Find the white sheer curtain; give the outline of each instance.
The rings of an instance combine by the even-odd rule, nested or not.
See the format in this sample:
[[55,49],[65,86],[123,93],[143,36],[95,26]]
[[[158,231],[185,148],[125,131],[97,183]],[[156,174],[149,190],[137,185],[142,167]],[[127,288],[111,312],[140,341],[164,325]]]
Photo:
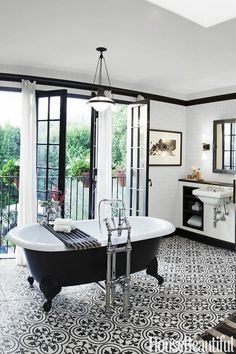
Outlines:
[[[100,200],[106,198],[111,200],[112,194],[112,112],[110,108],[104,112],[99,113],[98,124],[98,128],[97,161],[97,207]],[[109,209],[103,206],[101,210],[101,219],[109,216]]]
[[[36,182],[36,114],[35,91],[36,82],[31,83],[30,81],[22,80],[22,105],[21,128],[20,164],[20,174],[19,197],[19,205],[18,226],[22,226],[28,224],[33,223],[37,221],[37,205]],[[16,246],[16,262],[20,265],[27,265],[26,260],[22,248]]]

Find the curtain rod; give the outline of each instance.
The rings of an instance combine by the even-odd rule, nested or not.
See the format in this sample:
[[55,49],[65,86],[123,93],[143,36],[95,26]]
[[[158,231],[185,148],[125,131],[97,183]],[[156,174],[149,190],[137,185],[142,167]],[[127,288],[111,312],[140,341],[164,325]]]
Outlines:
[[[36,83],[40,85],[57,86],[68,88],[80,89],[82,90],[97,91],[98,85],[90,83],[75,81],[71,80],[50,78],[30,75],[20,74],[0,73],[0,81],[7,81],[20,82],[23,80],[36,81]],[[159,95],[127,89],[120,88],[107,86],[103,86],[105,90],[111,90],[115,94],[124,96],[137,97],[140,95],[146,99],[163,102],[185,106],[187,105],[187,101],[166,96]]]

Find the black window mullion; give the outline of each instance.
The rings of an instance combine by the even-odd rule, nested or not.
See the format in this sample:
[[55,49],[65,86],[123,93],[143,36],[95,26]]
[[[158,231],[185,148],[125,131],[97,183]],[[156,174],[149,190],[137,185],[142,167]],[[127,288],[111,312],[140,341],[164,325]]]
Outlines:
[[50,98],[48,98],[48,107],[47,118],[48,116],[47,123],[47,149],[46,164],[47,168],[46,169],[46,187],[45,185],[46,191],[46,200],[48,200],[49,195],[49,185],[48,181],[49,177],[49,145],[49,139],[50,139],[49,135],[50,133],[49,129],[50,127],[49,123],[50,117]]
[[[65,192],[65,175],[66,155],[66,119],[67,99],[67,95],[66,91],[62,91],[64,92],[62,96],[61,95],[60,110],[60,123],[59,144],[59,168],[58,175],[59,173],[58,180],[58,188],[62,193],[63,196]],[[62,216],[64,216],[64,203],[62,206]]]
[[[65,155],[66,133],[66,110],[67,90],[55,90],[53,91],[37,91],[36,94],[37,120],[37,156],[38,154],[38,146],[46,145],[46,167],[42,167],[38,166],[38,156],[37,159],[37,170],[45,170],[45,175],[44,179],[46,179],[44,186],[44,190],[42,191],[38,183],[37,192],[45,195],[45,200],[49,200],[51,193],[50,188],[49,177],[50,179],[49,170],[57,171],[57,187],[63,194],[65,190]],[[54,96],[60,97],[60,119],[51,119],[50,115],[51,101],[51,97],[56,97]],[[59,144],[50,143],[50,122],[60,121],[59,140]],[[57,167],[49,167],[50,150],[50,146],[59,146],[59,163]],[[48,102],[47,111],[47,119],[39,120],[39,112],[40,98],[47,98]],[[47,135],[46,144],[39,143],[39,122],[43,122],[47,121]],[[64,212],[62,209],[62,216]]]
[[225,167],[225,158],[224,154],[225,148],[225,134],[224,123],[222,126],[222,141],[223,139],[222,144],[223,148],[222,159],[222,169],[226,168]]
[[[136,186],[137,189],[136,194],[136,214],[138,217],[139,213],[139,197],[140,179],[140,169],[139,171],[140,163],[140,150],[141,149],[137,148],[137,167],[136,171],[137,175]],[[138,116],[137,133],[137,147],[141,146],[140,145],[140,116],[141,108],[139,105],[138,110]]]
[[134,127],[133,129],[134,123],[134,108],[132,108],[131,113],[131,127],[130,131],[131,137],[131,146],[133,147],[131,150],[130,170],[130,215],[132,215],[133,205],[133,180],[134,172],[133,168],[134,154],[135,153],[134,148]]
[[91,111],[91,131],[90,129],[91,135],[90,156],[90,176],[89,195],[89,219],[93,219],[95,216],[95,211],[96,191],[96,187],[97,165],[97,134],[98,124],[97,126],[98,113],[93,108]]
[[[128,132],[130,135],[130,140],[129,163],[128,171],[129,175],[129,180],[130,208],[130,215],[147,215],[148,205],[148,155],[148,138],[146,130],[144,130],[148,128],[149,116],[149,101],[144,100],[136,102],[130,105],[129,115],[129,119]],[[147,158],[146,162],[146,166],[141,166],[141,157],[145,154]],[[141,145],[141,129],[145,132],[144,139],[142,142],[142,148]],[[134,146],[134,137],[138,143]]]
[[233,125],[231,122],[230,127],[230,169],[233,169],[233,137],[232,135],[233,131]]

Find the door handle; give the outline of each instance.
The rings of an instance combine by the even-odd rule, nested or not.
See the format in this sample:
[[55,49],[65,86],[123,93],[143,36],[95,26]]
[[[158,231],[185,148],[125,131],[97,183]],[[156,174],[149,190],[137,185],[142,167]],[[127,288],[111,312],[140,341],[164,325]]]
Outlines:
[[147,181],[149,182],[149,186],[152,187],[152,180],[150,179]]

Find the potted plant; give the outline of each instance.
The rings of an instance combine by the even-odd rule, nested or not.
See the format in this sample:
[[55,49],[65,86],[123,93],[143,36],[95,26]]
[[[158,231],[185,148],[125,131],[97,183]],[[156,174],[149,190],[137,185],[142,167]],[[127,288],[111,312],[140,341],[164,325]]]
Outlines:
[[86,160],[79,159],[75,161],[74,162],[71,167],[71,176],[74,177],[82,177],[83,185],[86,188],[88,188],[90,184],[90,163]]
[[0,171],[0,175],[4,177],[3,180],[4,183],[7,184],[7,185],[12,183],[15,184],[17,189],[19,188],[19,170],[20,172],[19,160],[11,159],[4,164],[2,170]]
[[117,165],[116,172],[116,177],[118,178],[118,182],[121,188],[126,187],[126,171],[124,166],[122,165],[118,166]]

